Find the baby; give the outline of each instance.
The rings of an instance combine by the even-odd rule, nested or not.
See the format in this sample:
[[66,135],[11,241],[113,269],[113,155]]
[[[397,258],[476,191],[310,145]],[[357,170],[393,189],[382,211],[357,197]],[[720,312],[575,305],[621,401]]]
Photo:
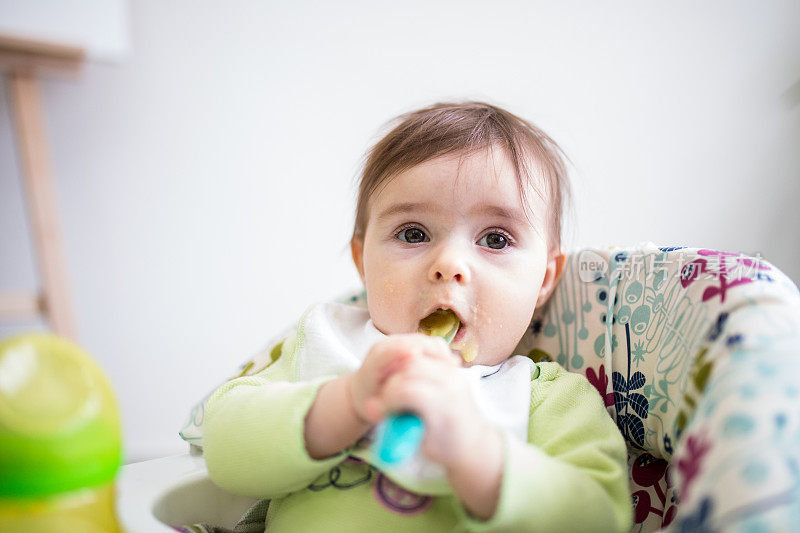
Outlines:
[[[367,309],[332,302],[311,307],[300,320],[297,331],[283,342],[279,359],[258,374],[234,379],[218,389],[208,401],[204,441],[206,464],[213,481],[230,492],[271,499],[266,525],[268,531],[406,531],[410,530],[521,531],[628,531],[632,523],[625,443],[597,391],[582,375],[570,373],[554,362],[536,363],[513,352],[529,326],[535,308],[545,303],[559,281],[566,261],[560,244],[561,207],[569,188],[559,147],[537,127],[496,106],[476,102],[460,104],[438,104],[400,116],[397,125],[369,151],[361,179],[350,251],[366,292]],[[368,451],[373,428],[388,415],[410,410],[424,421],[426,431],[417,464],[437,467],[417,470],[384,468]],[[461,324],[452,342],[418,333],[422,320],[441,308],[453,312]]]

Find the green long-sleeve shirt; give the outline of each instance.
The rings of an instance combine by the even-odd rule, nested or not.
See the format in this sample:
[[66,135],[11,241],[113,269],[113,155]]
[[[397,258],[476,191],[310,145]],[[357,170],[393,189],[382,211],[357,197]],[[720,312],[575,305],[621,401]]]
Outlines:
[[456,496],[431,497],[407,492],[369,465],[349,457],[347,450],[323,461],[310,458],[304,444],[304,420],[320,386],[334,376],[292,383],[291,360],[296,349],[294,336],[285,342],[280,360],[258,374],[235,379],[221,386],[208,401],[205,421],[204,454],[211,479],[224,490],[253,497],[272,499],[267,518],[268,532],[449,531],[628,531],[633,523],[624,440],[604,406],[599,394],[584,376],[569,372],[553,362],[538,363],[532,379],[528,444],[505,437],[505,462],[498,506],[492,519],[482,522],[469,516]]

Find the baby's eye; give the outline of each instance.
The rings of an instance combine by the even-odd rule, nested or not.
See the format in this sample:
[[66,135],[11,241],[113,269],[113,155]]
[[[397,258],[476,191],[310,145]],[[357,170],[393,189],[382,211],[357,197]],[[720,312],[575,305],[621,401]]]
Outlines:
[[412,243],[416,243],[425,242],[429,240],[425,234],[421,229],[414,227],[411,227],[400,230],[395,236],[403,242]]
[[489,232],[478,241],[478,245],[483,245],[493,249],[502,249],[506,248],[510,244],[509,240],[506,235],[500,233],[494,232]]

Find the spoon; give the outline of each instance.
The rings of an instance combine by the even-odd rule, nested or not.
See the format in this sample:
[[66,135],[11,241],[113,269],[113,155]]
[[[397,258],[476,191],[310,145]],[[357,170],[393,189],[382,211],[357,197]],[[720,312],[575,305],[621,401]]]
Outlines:
[[[402,463],[416,453],[424,437],[425,429],[424,423],[418,415],[412,412],[402,412],[389,415],[377,426],[375,445],[379,461],[387,465],[394,465]],[[418,331],[426,335],[443,337],[449,345],[460,328],[460,319],[450,310],[437,309],[436,311],[421,321]]]

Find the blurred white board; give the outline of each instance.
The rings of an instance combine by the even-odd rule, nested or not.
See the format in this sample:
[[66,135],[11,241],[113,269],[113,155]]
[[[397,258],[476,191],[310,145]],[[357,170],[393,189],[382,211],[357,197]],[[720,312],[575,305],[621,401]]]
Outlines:
[[128,4],[126,0],[0,0],[0,33],[24,38],[78,46],[86,50],[88,59],[103,62],[116,62],[126,58],[131,52]]

